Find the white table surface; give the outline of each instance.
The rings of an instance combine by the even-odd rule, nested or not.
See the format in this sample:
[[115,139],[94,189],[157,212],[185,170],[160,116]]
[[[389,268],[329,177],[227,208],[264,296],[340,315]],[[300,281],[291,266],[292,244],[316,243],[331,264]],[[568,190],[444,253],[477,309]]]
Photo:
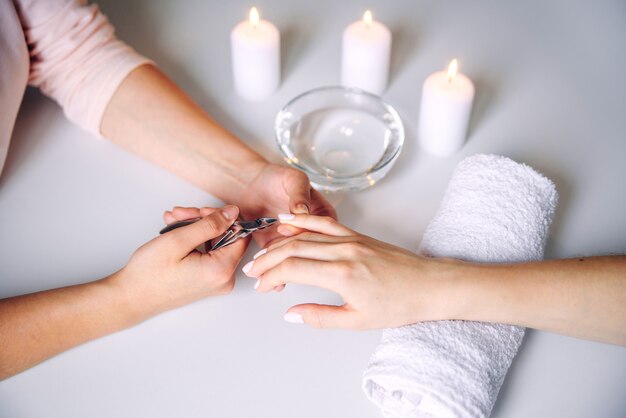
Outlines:
[[[102,1],[100,5],[117,27],[119,36],[153,59],[218,120],[272,160],[279,161],[272,133],[274,115],[286,101],[308,88],[339,83],[340,41],[342,29],[368,7],[394,32],[391,83],[384,97],[398,109],[407,127],[406,147],[389,176],[372,189],[335,198],[340,218],[352,228],[407,248],[416,248],[423,231],[436,210],[455,164],[474,153],[499,153],[530,164],[554,180],[561,197],[547,252],[547,258],[625,252],[626,248],[626,47],[626,5],[623,1],[585,2],[552,1],[540,2],[325,1],[263,0],[256,3],[263,15],[277,24],[283,34],[283,82],[277,94],[261,104],[247,103],[234,95],[230,74],[229,31],[248,11],[247,1]],[[304,301],[338,302],[336,296],[310,288],[291,286],[282,294],[256,295],[252,281],[240,275],[233,295],[202,301],[155,318],[133,328],[77,347],[0,384],[0,417],[375,417],[380,415],[361,392],[361,374],[381,332],[320,331],[283,322],[282,314],[290,305]],[[123,265],[134,249],[155,235],[161,225],[161,211],[175,205],[218,205],[218,200],[164,171],[80,130],[66,121],[56,104],[29,90],[18,121],[0,189],[0,296],[9,296],[88,281],[105,276]],[[540,332],[529,332],[501,391],[493,417],[626,417],[626,349]],[[477,94],[469,141],[459,153],[442,159],[424,155],[417,146],[415,132],[421,84],[429,73],[444,68],[452,57],[459,57],[461,69],[476,82]]]

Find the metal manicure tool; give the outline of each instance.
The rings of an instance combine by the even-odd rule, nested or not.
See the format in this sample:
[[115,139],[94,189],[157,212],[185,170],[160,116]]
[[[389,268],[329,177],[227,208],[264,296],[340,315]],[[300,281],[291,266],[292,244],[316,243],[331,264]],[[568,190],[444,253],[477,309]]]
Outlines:
[[[276,218],[262,217],[255,220],[247,220],[237,221],[223,234],[219,237],[210,241],[208,241],[204,244],[205,252],[213,251],[231,244],[242,238],[246,237],[254,232],[267,228],[271,226],[279,220]],[[198,221],[203,218],[195,218],[176,222],[168,225],[161,230],[159,234],[164,234],[178,228],[189,225]]]

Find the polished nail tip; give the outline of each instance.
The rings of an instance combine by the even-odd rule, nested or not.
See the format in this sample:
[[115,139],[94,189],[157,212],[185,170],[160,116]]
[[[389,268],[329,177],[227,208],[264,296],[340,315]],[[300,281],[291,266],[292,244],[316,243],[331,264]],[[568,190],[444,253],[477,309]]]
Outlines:
[[254,259],[243,266],[242,270],[246,275],[252,268],[254,263]]
[[295,215],[293,214],[282,213],[284,214],[279,214],[278,217],[281,220],[293,220],[295,217]]
[[303,319],[301,314],[296,313],[292,312],[287,312],[284,316],[284,320],[287,322],[296,324],[300,324],[304,323]]
[[261,250],[254,255],[253,258],[255,260],[259,257],[265,254],[266,252],[267,254],[267,249],[263,249]]
[[254,287],[254,288],[256,291],[259,287],[261,283],[261,281],[262,280],[258,279],[255,284]]

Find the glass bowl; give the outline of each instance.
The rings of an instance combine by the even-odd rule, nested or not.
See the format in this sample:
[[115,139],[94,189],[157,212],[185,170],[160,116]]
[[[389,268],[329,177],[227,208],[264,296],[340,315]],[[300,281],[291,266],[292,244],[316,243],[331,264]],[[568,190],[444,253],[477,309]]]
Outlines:
[[402,148],[405,136],[403,124],[396,110],[377,96],[359,89],[342,87],[324,87],[311,90],[294,98],[278,113],[275,123],[275,132],[277,144],[286,162],[304,172],[309,176],[312,186],[321,191],[336,191],[359,190],[373,185],[385,176],[395,162]]

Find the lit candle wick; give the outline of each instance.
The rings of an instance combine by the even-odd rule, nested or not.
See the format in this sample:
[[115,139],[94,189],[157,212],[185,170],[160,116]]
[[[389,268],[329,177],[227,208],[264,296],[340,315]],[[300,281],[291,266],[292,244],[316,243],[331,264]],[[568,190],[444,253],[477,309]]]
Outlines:
[[260,19],[259,13],[256,7],[252,7],[249,14],[249,21],[253,28],[255,29],[258,27]]
[[448,83],[452,83],[453,80],[456,75],[458,68],[458,64],[457,59],[453,59],[450,64],[448,68]]
[[372,24],[373,20],[373,16],[371,11],[370,10],[366,10],[363,16],[363,20],[365,24],[366,28],[370,28]]

